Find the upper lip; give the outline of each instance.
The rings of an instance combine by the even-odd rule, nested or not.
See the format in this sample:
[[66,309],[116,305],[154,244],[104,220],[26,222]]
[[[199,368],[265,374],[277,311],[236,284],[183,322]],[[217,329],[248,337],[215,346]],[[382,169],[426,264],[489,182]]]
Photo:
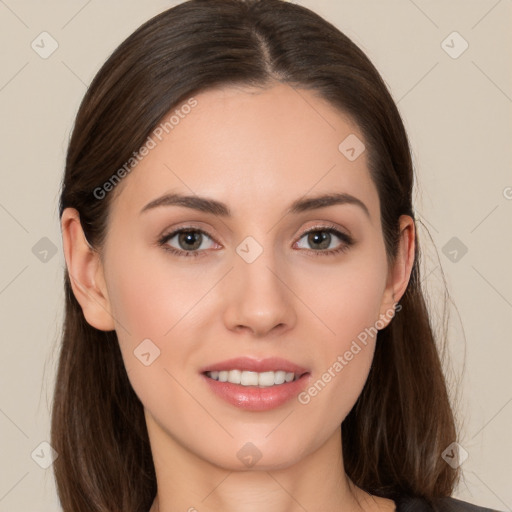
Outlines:
[[258,359],[247,357],[238,357],[208,365],[202,368],[200,372],[230,370],[237,369],[243,371],[263,372],[270,371],[277,371],[281,370],[287,372],[291,372],[298,376],[309,372],[306,369],[296,364],[282,358],[274,357],[262,359]]

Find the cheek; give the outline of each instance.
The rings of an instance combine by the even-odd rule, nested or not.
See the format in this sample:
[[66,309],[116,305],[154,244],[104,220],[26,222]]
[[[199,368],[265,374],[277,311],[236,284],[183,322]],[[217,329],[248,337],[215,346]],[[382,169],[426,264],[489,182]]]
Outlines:
[[372,363],[376,341],[376,331],[368,302],[372,297],[360,295],[351,305],[348,309],[337,309],[336,320],[332,322],[332,327],[335,332],[318,345],[316,371],[312,377],[309,385],[302,394],[298,395],[298,402],[311,412],[310,421],[316,424],[312,430],[323,429],[328,431],[340,425],[353,407],[359,396],[367,379]]
[[199,326],[205,321],[203,317],[210,319],[211,311],[206,311],[207,300],[202,300],[214,286],[219,277],[208,272],[199,272],[201,265],[197,265],[197,271],[191,270],[190,264],[174,264],[167,260],[166,255],[154,250],[132,248],[130,252],[121,250],[121,245],[111,245],[116,248],[109,255],[107,271],[108,292],[113,314],[116,319],[116,331],[126,370],[135,391],[145,405],[165,398],[161,393],[154,396],[154,389],[168,390],[174,401],[179,401],[183,392],[178,383],[184,380],[183,374],[196,365],[197,353],[201,353],[202,344]]
[[[186,329],[192,316],[191,309],[204,292],[199,280],[184,280],[184,273],[174,272],[170,264],[166,265],[165,258],[153,256],[150,252],[132,250],[128,255],[120,250],[111,252],[107,279],[111,308],[117,324],[116,331],[126,371],[133,389],[146,409],[163,415],[167,423],[174,421],[167,415],[169,403],[179,410],[189,410],[190,398],[180,385],[183,380],[181,369],[190,367],[194,348],[187,341]],[[196,421],[204,420],[199,410],[190,410],[190,415]],[[180,429],[179,421],[172,427]]]
[[[149,251],[143,249],[133,250],[127,256],[121,251],[113,252],[108,274],[109,296],[113,314],[118,322],[124,326],[134,341],[147,338],[164,341],[171,336],[175,326],[188,314],[207,289],[207,284],[191,272],[184,272],[167,262],[165,255],[156,250]],[[120,333],[126,332],[120,327]]]
[[[334,272],[331,268],[331,278],[327,282],[330,286],[322,293],[316,293],[314,299],[317,311],[322,311],[319,315],[328,327],[316,346],[318,366],[317,373],[299,401],[304,406],[314,405],[321,412],[317,418],[329,418],[333,425],[340,424],[352,408],[364,386],[372,363],[378,329],[379,312],[383,293],[385,287],[387,267],[384,254],[380,255],[375,251],[373,256],[355,258],[345,265],[340,265]],[[331,404],[338,404],[334,410]]]
[[370,250],[359,254],[337,266],[331,266],[327,272],[324,268],[315,276],[308,278],[309,283],[316,282],[318,285],[317,289],[303,287],[302,293],[314,307],[313,312],[317,314],[328,329],[323,329],[325,335],[321,340],[321,346],[325,347],[324,353],[335,354],[342,353],[349,349],[352,340],[365,337],[364,333],[376,325],[380,310],[386,283],[387,266],[384,254],[380,254],[377,246],[374,251]]

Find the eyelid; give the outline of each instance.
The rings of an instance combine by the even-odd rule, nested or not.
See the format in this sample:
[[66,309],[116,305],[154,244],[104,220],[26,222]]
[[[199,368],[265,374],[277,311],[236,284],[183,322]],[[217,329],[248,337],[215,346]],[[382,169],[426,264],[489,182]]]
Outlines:
[[160,240],[165,237],[172,235],[176,235],[179,231],[197,231],[205,234],[209,236],[213,240],[218,243],[215,236],[210,233],[208,229],[203,227],[200,225],[196,224],[192,221],[183,225],[179,225],[171,228],[165,228],[157,238]]
[[[347,241],[355,241],[349,231],[342,227],[327,221],[310,226],[304,230],[299,231],[298,236],[298,240],[311,231],[333,229],[346,236]],[[193,221],[181,226],[179,225],[170,229],[164,229],[157,239],[161,239],[182,230],[195,230],[204,233],[217,243],[216,237],[210,233],[208,229],[196,224]]]
[[353,237],[348,230],[344,228],[333,223],[328,222],[324,222],[319,224],[308,227],[305,231],[301,231],[300,239],[306,234],[312,231],[327,230],[331,229],[336,231],[345,236],[347,241],[355,242]]
[[[346,250],[355,243],[355,240],[347,230],[333,223],[327,221],[311,226],[300,232],[300,236],[293,242],[293,245],[297,244],[300,240],[311,232],[320,231],[331,232],[341,241],[341,245],[345,248],[323,250],[303,249],[307,252],[311,252],[317,255],[327,255],[337,253],[335,252]],[[164,230],[157,240],[158,246],[166,246],[168,241],[180,233],[189,231],[198,232],[206,235],[216,244],[220,245],[215,236],[210,233],[208,229],[199,226],[190,222],[184,225],[174,227],[169,230]],[[202,256],[207,250],[186,251],[168,246],[163,249],[181,256]]]

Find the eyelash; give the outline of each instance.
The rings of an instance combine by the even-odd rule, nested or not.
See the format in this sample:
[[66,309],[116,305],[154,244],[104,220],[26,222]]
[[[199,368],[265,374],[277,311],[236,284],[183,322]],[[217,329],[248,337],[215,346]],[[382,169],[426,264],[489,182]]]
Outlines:
[[[332,224],[327,226],[316,226],[304,232],[299,239],[300,240],[305,236],[313,232],[324,232],[333,234],[341,240],[341,245],[337,249],[323,250],[315,250],[309,249],[308,252],[312,252],[316,256],[333,256],[348,251],[354,243],[353,238],[347,234],[341,232]],[[180,257],[195,257],[202,256],[203,251],[193,250],[195,251],[185,251],[176,249],[167,245],[168,241],[178,234],[185,233],[200,233],[214,240],[210,234],[203,230],[192,226],[188,226],[176,230],[168,234],[162,236],[158,241],[158,245],[170,253]]]

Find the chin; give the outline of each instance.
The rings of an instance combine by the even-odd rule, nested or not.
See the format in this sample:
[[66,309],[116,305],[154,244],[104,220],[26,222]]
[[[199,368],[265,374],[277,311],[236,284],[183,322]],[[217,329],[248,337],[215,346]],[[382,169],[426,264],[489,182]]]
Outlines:
[[[308,445],[306,439],[288,435],[280,436],[268,433],[272,429],[265,429],[265,433],[251,435],[246,432],[242,437],[236,437],[223,445],[219,444],[215,453],[205,454],[204,458],[213,464],[223,469],[231,471],[264,471],[285,469],[295,464],[306,455]],[[288,443],[282,440],[287,437]]]

